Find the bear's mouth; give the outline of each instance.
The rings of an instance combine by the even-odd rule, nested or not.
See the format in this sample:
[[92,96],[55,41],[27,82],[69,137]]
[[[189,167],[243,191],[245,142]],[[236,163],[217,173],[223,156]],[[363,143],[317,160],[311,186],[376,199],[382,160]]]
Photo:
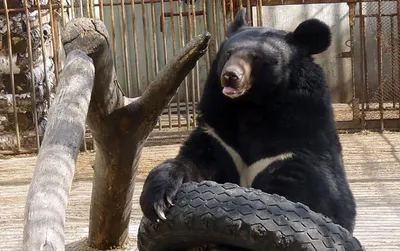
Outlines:
[[224,95],[229,97],[231,98],[235,98],[240,96],[244,94],[245,90],[242,89],[242,90],[227,86],[225,86],[222,91]]

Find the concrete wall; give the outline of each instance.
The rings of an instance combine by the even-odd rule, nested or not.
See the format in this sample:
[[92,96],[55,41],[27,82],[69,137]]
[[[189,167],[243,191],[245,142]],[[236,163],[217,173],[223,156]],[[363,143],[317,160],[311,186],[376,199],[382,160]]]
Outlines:
[[[133,39],[133,32],[132,11],[131,6],[125,6],[127,34],[127,44],[125,47],[123,39],[122,16],[122,10],[121,6],[114,6],[114,23],[111,21],[111,7],[104,7],[105,23],[111,37],[113,26],[115,31],[115,41],[117,45],[116,61],[116,68],[118,75],[118,79],[126,94],[133,97],[141,94],[156,75],[157,71],[160,71],[168,60],[183,47],[181,43],[186,44],[190,39],[189,30],[192,36],[200,34],[206,30],[203,16],[196,16],[196,30],[194,30],[193,17],[190,31],[187,15],[182,17],[182,30],[180,26],[180,20],[178,16],[170,17],[165,17],[165,31],[162,31],[161,14],[161,3],[154,3],[154,14],[152,14],[152,8],[151,4],[144,4],[144,18],[143,20],[142,4],[135,4],[135,9],[134,13],[136,22],[136,31],[137,41]],[[186,93],[191,101],[193,95],[199,97],[197,82],[201,87],[205,81],[207,71],[206,68],[206,58],[204,57],[198,61],[198,73],[194,73],[187,78],[187,89],[183,83],[179,91],[181,99],[186,100]],[[171,12],[169,1],[164,1],[164,8],[165,13]],[[179,13],[180,10],[177,2],[173,2],[173,13]],[[125,62],[124,49],[127,46],[129,58],[127,65]],[[196,11],[202,10],[202,1],[198,1],[196,5]],[[182,12],[188,12],[188,5],[183,4]],[[136,57],[140,71],[136,72]],[[166,51],[164,48],[164,35],[166,38]],[[135,42],[138,49],[138,54],[135,53]],[[147,35],[145,40],[144,27],[146,30]],[[128,83],[130,87],[130,93],[128,94]],[[147,43],[148,51],[144,50]],[[129,75],[125,74],[128,67]],[[110,0],[105,0],[104,3],[109,3]],[[118,3],[122,0],[118,0],[113,3]],[[175,39],[175,45],[173,42],[173,36]],[[137,82],[137,74],[140,78]],[[174,35],[172,32],[174,26]]]
[[[176,47],[174,52],[177,53],[181,47],[179,17],[165,17],[165,31],[161,31],[160,17],[161,13],[161,3],[154,3],[155,15],[155,31],[151,17],[151,4],[145,4],[145,23],[142,18],[142,9],[140,4],[135,5],[137,41],[133,41],[133,30],[131,6],[125,6],[126,17],[129,63],[125,65],[122,26],[122,10],[120,6],[114,6],[114,24],[111,20],[110,7],[104,7],[105,21],[111,36],[114,26],[117,47],[116,64],[119,80],[126,93],[130,84],[130,91],[129,96],[137,96],[145,89],[156,73],[156,61],[160,71],[164,65],[163,35],[166,35],[168,59],[173,55],[172,26],[174,22]],[[316,62],[322,66],[325,72],[334,102],[347,103],[351,101],[353,94],[351,63],[351,59],[338,57],[340,53],[350,51],[349,7],[345,2],[335,4],[313,4],[303,5],[263,6],[263,25],[273,27],[278,29],[293,30],[303,21],[310,18],[317,18],[325,22],[330,26],[333,37],[332,45],[327,51],[315,56]],[[385,89],[384,96],[389,99],[400,95],[398,63],[395,64],[395,73],[391,72],[393,61],[397,62],[400,56],[396,57],[398,48],[393,52],[386,45],[390,44],[390,18],[383,18],[383,61]],[[224,19],[221,1],[216,1],[215,11],[212,0],[206,1],[207,27],[203,16],[196,16],[197,31],[190,29],[193,35],[200,34],[206,30],[210,31],[216,41],[216,45],[211,44],[209,51],[213,55],[219,44],[225,37]],[[370,101],[377,100],[377,93],[379,89],[377,63],[376,18],[368,18],[366,37],[369,93]],[[206,61],[207,57],[203,57],[199,62],[198,73],[187,78],[187,88],[183,84],[179,91],[182,102],[186,99],[186,94],[191,101],[193,96],[199,97],[198,87],[202,88],[206,80],[207,74]],[[360,99],[362,87],[360,51],[359,22],[357,18],[354,27],[356,97]],[[382,14],[396,13],[396,2],[382,2]],[[365,3],[364,14],[376,14],[378,9],[376,3]],[[189,39],[188,18],[183,16],[183,39],[185,44]],[[257,25],[257,11],[253,6],[253,24]],[[145,51],[144,26],[147,30],[147,38],[148,52]],[[196,1],[196,11],[203,10],[202,1]],[[138,58],[139,72],[139,83],[137,79],[135,58]],[[165,1],[164,6],[165,12],[170,12],[169,2]],[[174,1],[173,12],[179,13],[178,3]],[[134,46],[137,42],[139,53],[135,55]],[[188,11],[188,6],[183,4],[183,12]],[[395,21],[392,26],[397,30],[397,22]],[[396,45],[398,40],[396,32],[395,39]],[[155,57],[155,48],[159,54]],[[104,0],[105,5],[111,0]],[[228,24],[231,17],[226,17]],[[130,75],[125,74],[127,68]],[[122,0],[116,0],[115,4]],[[155,32],[155,40],[152,38]],[[97,17],[99,12],[97,7]]]
[[[320,64],[326,73],[328,84],[331,90],[331,94],[334,102],[339,103],[349,103],[352,99],[353,93],[351,63],[350,58],[343,58],[339,57],[339,53],[350,51],[350,46],[349,6],[345,3],[340,3],[336,4],[319,4],[276,6],[263,6],[263,25],[286,30],[293,30],[303,21],[309,18],[317,18],[327,23],[331,28],[333,39],[331,47],[327,51],[315,56],[316,62]],[[356,98],[361,99],[362,86],[368,85],[368,93],[364,90],[364,96],[367,97],[369,102],[377,102],[382,95],[385,101],[391,101],[394,99],[400,100],[399,73],[399,64],[400,56],[398,44],[397,25],[397,18],[382,17],[382,88],[384,92],[380,93],[378,78],[378,55],[377,32],[377,21],[376,17],[369,17],[365,19],[366,21],[366,51],[367,73],[368,77],[367,81],[363,83],[362,77],[362,61],[360,51],[360,19],[356,18],[354,27],[355,81]],[[396,2],[382,2],[381,14],[396,14]],[[363,3],[363,14],[378,14],[378,3]],[[255,7],[253,9],[253,20],[257,20],[257,13]],[[359,15],[358,3],[355,10]]]
[[[352,96],[351,81],[351,61],[347,58],[340,58],[339,53],[351,50],[346,44],[346,41],[350,39],[349,24],[349,18],[348,14],[349,10],[347,3],[341,3],[337,4],[320,4],[300,5],[278,6],[263,6],[263,25],[285,30],[293,31],[300,23],[310,18],[317,18],[327,23],[331,29],[333,38],[331,47],[326,51],[315,56],[315,60],[323,67],[327,77],[328,84],[331,90],[332,96],[334,102],[346,102],[350,101]],[[257,13],[255,8],[253,8],[253,20],[257,20]]]

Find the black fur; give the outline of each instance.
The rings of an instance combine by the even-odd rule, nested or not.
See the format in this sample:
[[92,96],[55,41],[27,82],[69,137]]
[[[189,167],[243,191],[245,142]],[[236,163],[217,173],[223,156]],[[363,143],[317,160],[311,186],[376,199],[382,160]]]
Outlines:
[[305,21],[298,26],[293,33],[294,40],[298,42],[300,46],[302,46],[311,54],[317,54],[322,52],[326,50],[330,46],[331,42],[331,35],[330,30],[328,26],[317,19],[310,19]]
[[[295,154],[293,158],[273,163],[254,179],[252,186],[271,194],[275,193],[295,202],[301,202],[307,205],[313,210],[329,217],[353,233],[356,212],[354,199],[348,184],[343,166],[341,145],[336,130],[328,88],[322,68],[313,62],[312,54],[327,49],[330,43],[330,32],[325,30],[323,22],[315,20],[300,24],[295,33],[260,27],[249,27],[243,21],[244,15],[242,11],[230,27],[229,38],[222,44],[212,65],[199,107],[200,114],[198,126],[183,145],[177,157],[164,162],[151,171],[145,182],[140,202],[144,215],[152,220],[157,220],[156,210],[166,211],[169,206],[167,196],[171,200],[182,183],[189,181],[213,180],[220,183],[230,182],[239,184],[239,174],[229,154],[216,140],[204,132],[202,128],[206,124],[212,127],[221,138],[238,152],[248,166],[263,158],[274,156],[289,151]],[[251,86],[245,94],[233,99],[223,95],[220,77],[224,64],[233,55],[238,55],[251,65]],[[305,34],[313,40],[305,39]]]
[[229,26],[227,30],[226,35],[228,38],[232,36],[235,33],[241,28],[244,28],[248,26],[248,25],[245,19],[246,10],[243,8],[239,10],[234,20]]

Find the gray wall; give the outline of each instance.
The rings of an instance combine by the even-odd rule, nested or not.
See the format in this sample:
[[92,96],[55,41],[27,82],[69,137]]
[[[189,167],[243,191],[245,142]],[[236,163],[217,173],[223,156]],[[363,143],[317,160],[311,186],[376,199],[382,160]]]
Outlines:
[[[171,58],[174,54],[173,43],[172,25],[174,24],[175,36],[175,54],[182,48],[180,33],[180,21],[178,16],[173,17],[165,17],[165,31],[162,31],[161,16],[161,3],[154,3],[154,23],[155,28],[153,31],[152,13],[151,4],[144,4],[145,16],[145,22],[143,22],[142,15],[142,6],[139,4],[135,4],[136,27],[138,55],[135,54],[134,46],[136,41],[133,40],[133,27],[131,6],[125,6],[126,14],[127,36],[129,61],[125,64],[123,35],[122,24],[122,10],[121,6],[114,6],[114,25],[117,48],[116,63],[116,67],[120,83],[127,95],[132,97],[140,95],[156,75],[157,63],[159,72],[165,64],[165,52],[163,42],[163,36],[166,35],[167,60]],[[199,74],[193,71],[194,77],[190,75],[187,78],[188,94],[190,101],[193,94],[194,87],[199,82],[201,87],[205,80],[207,71],[206,68],[206,57],[203,57],[198,63]],[[191,21],[192,23],[191,35],[192,37],[205,31],[203,16],[196,16],[196,31],[194,30],[193,17]],[[104,7],[105,22],[110,35],[112,34],[113,25],[111,21],[111,14],[110,7]],[[187,16],[183,16],[182,20],[183,26],[183,45],[190,41]],[[179,91],[181,99],[184,100],[186,96],[185,84],[182,84]],[[147,41],[148,49],[147,54],[145,50],[144,27],[147,29]],[[166,13],[170,12],[170,5],[168,1],[164,1],[164,10]],[[139,84],[137,80],[136,63],[134,58],[138,57],[139,73]],[[173,12],[178,14],[179,10],[178,3],[174,1],[173,8]],[[196,6],[196,11],[202,10],[202,4],[199,0]],[[183,12],[188,11],[186,4],[183,4]],[[129,75],[125,75],[127,66],[129,71]],[[128,82],[130,85],[130,93],[128,94]],[[200,94],[196,91],[194,96],[198,97]],[[157,58],[155,55],[155,49],[157,52]],[[110,0],[105,0],[106,4]],[[121,1],[117,0],[114,4]],[[155,34],[155,39],[152,35]]]
[[[393,101],[393,99],[400,100],[399,75],[399,65],[398,61],[400,58],[399,41],[397,29],[397,16],[392,18],[383,16],[382,21],[382,85],[383,93],[380,93],[378,78],[378,66],[377,17],[372,17],[366,18],[366,52],[366,57],[368,80],[367,82],[369,91],[368,95],[369,102],[378,102],[381,96],[385,102]],[[362,81],[360,71],[361,64],[360,43],[360,31],[359,20],[357,17],[355,28],[355,59],[356,73],[355,77],[357,85],[356,91],[357,97],[360,97],[361,85]],[[395,14],[397,13],[395,0],[390,2],[382,2],[382,6],[381,11],[382,15]],[[363,10],[363,14],[378,14],[378,3],[364,3]],[[360,9],[356,8],[356,13],[358,13]]]
[[[167,39],[167,51],[169,59],[173,54],[172,31],[172,18],[174,22],[176,46],[175,50],[176,54],[181,48],[179,34],[180,30],[178,17],[165,17],[165,25],[166,31],[162,32],[160,23],[161,3],[154,3],[155,15],[155,28],[153,32],[151,16],[151,4],[145,4],[145,24],[142,20],[142,9],[140,4],[136,4],[135,8],[138,54],[136,55],[134,49],[133,31],[131,6],[125,6],[126,13],[128,61],[128,65],[125,64],[122,25],[122,14],[120,6],[114,6],[114,24],[111,21],[110,7],[104,7],[105,21],[111,37],[114,26],[117,47],[116,66],[120,83],[126,93],[131,97],[140,95],[154,77],[156,73],[156,61],[160,71],[164,65],[163,35],[165,34]],[[339,54],[350,50],[349,6],[345,3],[335,4],[313,4],[303,5],[263,6],[263,26],[272,26],[279,29],[294,30],[299,23],[309,18],[319,18],[328,24],[332,30],[333,40],[332,46],[326,51],[315,56],[316,62],[320,64],[326,73],[328,82],[334,102],[349,103],[353,97],[350,58],[340,58]],[[388,101],[400,93],[399,83],[398,56],[398,46],[393,53],[390,49],[390,19],[383,17],[383,23],[383,64],[384,96]],[[206,9],[207,17],[207,27],[205,27],[203,16],[196,16],[197,31],[191,28],[192,36],[202,33],[206,30],[211,32],[216,43],[212,43],[209,50],[212,57],[219,44],[224,38],[225,30],[223,24],[224,19],[222,10],[221,1],[216,1],[216,8],[214,12],[212,1],[208,0]],[[367,18],[366,44],[367,48],[368,82],[370,93],[370,101],[378,100],[378,83],[376,27],[376,18]],[[206,56],[198,62],[198,73],[194,71],[194,77],[189,75],[187,79],[187,90],[189,101],[195,96],[196,102],[201,93],[194,91],[198,85],[201,90],[207,77]],[[361,97],[360,52],[359,21],[357,17],[354,28],[355,36],[355,65],[356,97]],[[396,2],[382,2],[382,14],[396,13]],[[364,3],[364,14],[377,14],[377,3]],[[187,17],[183,16],[183,22],[184,44],[189,41],[189,33]],[[186,89],[184,83],[178,92],[182,102],[186,99]],[[147,37],[148,51],[146,55],[143,27],[147,28]],[[257,25],[257,11],[253,6],[253,24]],[[196,11],[203,10],[202,1],[196,1]],[[165,12],[170,12],[169,1],[164,1]],[[173,8],[175,13],[179,12],[178,4],[174,1]],[[138,59],[139,71],[137,75],[135,61],[136,56]],[[187,5],[183,3],[183,12],[188,11]],[[397,32],[397,22],[393,21],[393,27]],[[156,59],[154,52],[155,48],[159,52]],[[216,13],[216,25],[213,21],[214,13]],[[394,75],[391,71],[394,60]],[[396,33],[395,44],[397,45],[398,38]],[[122,0],[118,0],[113,2],[118,4]],[[130,93],[128,93],[128,82],[130,86]],[[104,0],[105,5],[111,0]],[[231,17],[226,17],[228,24]],[[154,42],[153,33],[157,36]],[[127,68],[130,74],[125,74]],[[149,77],[145,74],[147,68]],[[139,82],[136,80],[139,75]]]
[[[333,101],[337,103],[347,103],[351,101],[353,93],[352,81],[351,62],[350,58],[340,58],[339,54],[350,50],[349,6],[345,3],[339,3],[335,4],[319,4],[276,6],[263,6],[263,26],[272,26],[279,29],[294,30],[299,23],[309,18],[317,18],[327,23],[331,28],[333,39],[331,47],[327,51],[315,56],[316,62],[320,64],[326,73],[328,84],[331,90]],[[376,18],[368,17],[366,20],[366,45],[368,73],[369,102],[377,102],[382,95],[385,101],[390,101],[394,98],[400,99],[399,95],[400,91],[399,84],[399,73],[397,60],[399,51],[397,33],[397,18],[393,18],[394,38],[394,49],[391,51],[391,22],[389,17],[382,17],[382,66],[383,70],[382,77],[383,94],[379,94],[378,69],[377,25]],[[359,19],[356,18],[354,27],[355,79],[356,98],[360,98],[362,88],[360,48],[360,32]],[[396,13],[396,2],[382,2],[381,14],[392,14]],[[378,3],[363,3],[363,14],[378,14]],[[253,20],[257,20],[257,13],[253,7]],[[356,6],[356,14],[359,14],[358,3]]]
[[[263,25],[274,27],[280,29],[292,31],[303,21],[310,18],[316,18],[325,22],[330,26],[332,33],[332,46],[326,51],[320,54],[314,56],[317,63],[321,65],[325,72],[327,77],[328,84],[331,90],[332,96],[334,102],[346,102],[350,101],[352,96],[351,81],[351,61],[347,58],[338,58],[339,53],[346,51],[350,49],[345,42],[350,39],[349,27],[348,6],[346,3],[340,3],[338,4],[320,4],[300,5],[278,6],[267,6],[263,7]],[[257,13],[254,7],[253,14],[253,20],[257,20]]]

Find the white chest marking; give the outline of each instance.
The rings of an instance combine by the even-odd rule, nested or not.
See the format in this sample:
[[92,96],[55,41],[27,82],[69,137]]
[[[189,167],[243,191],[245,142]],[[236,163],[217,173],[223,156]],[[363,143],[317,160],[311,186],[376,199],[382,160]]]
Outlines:
[[257,175],[267,168],[271,164],[276,161],[279,161],[291,158],[293,157],[293,153],[289,152],[280,154],[275,156],[261,159],[248,166],[245,163],[240,155],[230,146],[218,136],[214,129],[207,125],[207,126],[203,127],[204,131],[218,141],[228,153],[231,157],[239,173],[240,177],[240,186],[245,187],[250,187]]

